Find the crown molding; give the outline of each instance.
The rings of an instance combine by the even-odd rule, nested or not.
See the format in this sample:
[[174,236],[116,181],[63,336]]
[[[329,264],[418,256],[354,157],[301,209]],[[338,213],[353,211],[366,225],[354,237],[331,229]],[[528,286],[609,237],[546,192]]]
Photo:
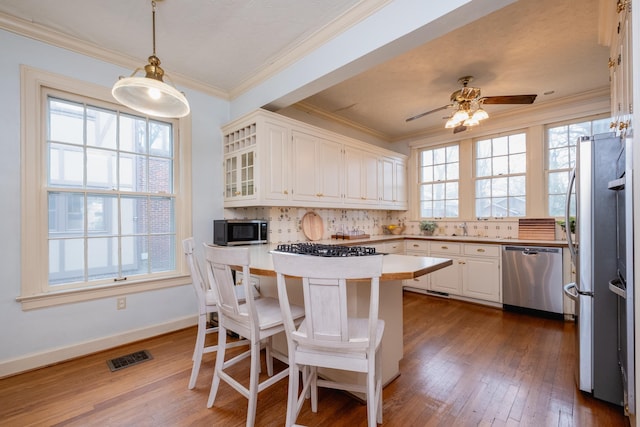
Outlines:
[[[89,57],[134,70],[142,65],[141,60],[110,50],[38,24],[4,13],[0,12],[0,28],[16,34],[54,46],[69,50]],[[171,72],[166,74],[172,83],[187,87],[222,99],[229,100],[229,94],[223,90],[179,74]],[[115,82],[118,76],[114,76]]]
[[327,25],[291,46],[285,51],[273,58],[235,88],[230,91],[230,98],[233,99],[253,88],[290,66],[302,58],[337,36],[370,16],[388,4],[393,0],[362,0],[345,13],[335,19]]

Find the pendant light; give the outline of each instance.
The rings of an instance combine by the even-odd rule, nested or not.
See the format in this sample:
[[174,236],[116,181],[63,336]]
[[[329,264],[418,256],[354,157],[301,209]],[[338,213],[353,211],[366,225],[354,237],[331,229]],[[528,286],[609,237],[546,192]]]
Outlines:
[[149,63],[144,66],[145,76],[140,78],[135,76],[142,68],[137,68],[130,77],[122,77],[113,85],[112,94],[117,101],[126,106],[141,113],[164,118],[179,118],[188,115],[190,111],[190,106],[185,96],[172,85],[163,82],[164,71],[160,66],[160,59],[156,56],[155,23],[156,2],[152,0],[153,53],[148,59]]

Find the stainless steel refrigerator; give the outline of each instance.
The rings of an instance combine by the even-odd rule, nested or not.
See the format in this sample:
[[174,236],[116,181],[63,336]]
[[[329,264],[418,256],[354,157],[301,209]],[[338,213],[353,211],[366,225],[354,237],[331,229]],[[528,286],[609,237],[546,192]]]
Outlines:
[[613,134],[604,134],[591,137],[583,137],[578,140],[576,166],[572,173],[567,198],[567,213],[566,224],[569,225],[569,209],[571,201],[571,192],[575,187],[576,230],[575,239],[571,238],[571,233],[567,230],[568,243],[576,273],[576,282],[564,286],[565,293],[575,301],[576,323],[577,382],[579,389],[592,394],[596,398],[619,405],[623,405],[623,388],[618,359],[618,296],[609,289],[609,282],[617,278],[617,235],[616,194],[608,188],[609,182],[616,179],[616,162],[621,149],[621,140]]

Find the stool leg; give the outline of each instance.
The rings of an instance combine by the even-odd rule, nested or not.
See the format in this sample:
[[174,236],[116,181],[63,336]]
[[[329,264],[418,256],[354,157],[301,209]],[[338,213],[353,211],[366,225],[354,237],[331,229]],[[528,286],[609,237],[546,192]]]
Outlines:
[[247,427],[253,427],[255,422],[256,409],[257,405],[258,386],[260,361],[260,355],[261,345],[259,341],[251,344],[251,359],[250,378],[248,402],[247,421]]
[[220,382],[219,372],[221,372],[223,368],[225,356],[226,348],[226,341],[227,331],[224,326],[220,325],[218,333],[218,349],[213,379],[212,380],[212,384],[207,404],[207,408],[211,408],[213,406],[216,396]]
[[198,329],[196,342],[194,351],[193,360],[193,365],[190,379],[188,389],[193,389],[195,386],[197,378],[201,364],[205,342],[206,336],[206,315],[200,314],[198,322]]

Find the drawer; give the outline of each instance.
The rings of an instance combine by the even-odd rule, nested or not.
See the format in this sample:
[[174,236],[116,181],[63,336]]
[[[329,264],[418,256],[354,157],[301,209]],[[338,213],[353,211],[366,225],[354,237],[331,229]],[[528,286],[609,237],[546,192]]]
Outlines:
[[402,241],[393,241],[391,242],[386,242],[384,245],[384,251],[387,253],[403,253],[404,251],[404,245]]
[[466,244],[464,247],[464,254],[467,255],[477,256],[496,257],[500,257],[500,245],[471,244]]
[[429,243],[428,241],[418,240],[406,240],[405,243],[405,250],[408,251],[414,251],[427,253],[429,249]]
[[433,242],[432,240],[430,247],[431,254],[461,254],[461,245],[457,243],[443,242]]

